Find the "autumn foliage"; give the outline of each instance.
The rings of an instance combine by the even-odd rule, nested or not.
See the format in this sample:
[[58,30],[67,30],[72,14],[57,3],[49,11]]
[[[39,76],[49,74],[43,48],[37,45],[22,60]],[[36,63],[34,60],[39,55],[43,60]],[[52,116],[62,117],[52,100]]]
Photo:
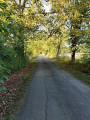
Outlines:
[[18,91],[19,92],[21,88],[23,83],[23,79],[26,80],[27,80],[27,79],[31,73],[32,69],[34,65],[34,63],[29,63],[29,65],[28,66],[23,68],[19,71],[18,72],[8,76],[9,80],[5,82],[4,86],[6,87],[6,91],[4,91],[0,92],[0,117],[6,114],[7,111],[9,111],[9,109],[13,109],[13,107],[15,99],[17,99],[18,95]]

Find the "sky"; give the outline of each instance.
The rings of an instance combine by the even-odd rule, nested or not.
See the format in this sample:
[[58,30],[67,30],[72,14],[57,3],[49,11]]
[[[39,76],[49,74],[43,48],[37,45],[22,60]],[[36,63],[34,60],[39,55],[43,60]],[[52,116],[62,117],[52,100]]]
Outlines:
[[[44,7],[43,9],[45,9],[45,12],[48,12],[46,13],[50,12],[51,8],[51,6],[50,2],[46,2],[45,0],[41,0],[42,3]],[[19,0],[15,0],[17,1],[18,4],[19,2]],[[23,2],[25,0],[21,0],[23,4]]]
[[50,12],[51,8],[51,3],[49,2],[44,1],[46,0],[41,0],[42,3],[44,7],[46,13],[47,11],[47,13]]
[[44,5],[45,12],[48,12],[46,13],[50,12],[51,8],[51,5],[49,3],[48,5]]

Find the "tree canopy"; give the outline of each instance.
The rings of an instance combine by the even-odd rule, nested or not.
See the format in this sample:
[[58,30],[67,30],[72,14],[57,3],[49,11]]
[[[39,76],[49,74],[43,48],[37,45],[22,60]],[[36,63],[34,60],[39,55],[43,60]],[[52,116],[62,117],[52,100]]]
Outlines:
[[[75,54],[78,50],[89,54],[90,52],[90,46],[89,48],[90,42],[90,34],[89,36],[90,30],[89,26],[90,22],[89,23],[90,12],[89,7],[90,1],[86,0],[51,0],[47,1],[43,0],[44,1],[38,0],[0,0],[0,84],[4,83],[3,79],[8,79],[6,75],[6,74],[10,74],[10,73],[15,71],[28,64],[29,60],[29,57],[33,55],[39,55],[41,51],[44,55],[58,56],[62,53],[69,52],[71,53],[71,60],[74,61],[75,59]],[[45,3],[46,5],[47,6],[51,8],[47,11],[44,7]],[[4,87],[1,87],[0,90],[5,89]]]

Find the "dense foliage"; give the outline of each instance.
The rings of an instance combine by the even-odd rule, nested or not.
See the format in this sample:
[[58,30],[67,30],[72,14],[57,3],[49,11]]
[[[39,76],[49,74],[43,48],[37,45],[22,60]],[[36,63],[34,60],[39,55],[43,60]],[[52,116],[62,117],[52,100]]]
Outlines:
[[[89,63],[90,61],[89,55],[90,53],[90,38],[89,31],[90,33],[89,24],[89,19],[90,15],[89,4],[90,2],[87,0],[51,0],[47,2],[43,2],[39,0],[38,1],[32,0],[31,2],[28,0],[7,0],[0,0],[0,91],[5,88],[1,86],[4,82],[4,79],[8,80],[8,79],[7,75],[13,72],[18,70],[27,64],[28,64],[30,56],[40,54],[40,51],[41,52],[46,55],[53,56],[58,56],[67,52],[71,53],[71,60],[74,61],[75,59],[75,53],[79,51],[80,52],[86,53],[83,60],[84,61]],[[47,11],[43,8],[44,4],[48,4],[51,6],[51,10]]]
[[28,59],[25,54],[24,47],[24,25],[25,24],[21,23],[20,18],[19,20],[17,16],[16,18],[16,11],[13,7],[13,10],[11,6],[13,6],[13,1],[11,4],[11,1],[0,0],[0,83],[1,87],[0,85],[0,92],[3,89],[5,89],[1,84],[5,83],[4,82],[3,80],[4,78],[8,80],[7,76],[6,75],[11,73],[12,72],[13,72],[21,68],[21,67],[26,65],[28,61]]

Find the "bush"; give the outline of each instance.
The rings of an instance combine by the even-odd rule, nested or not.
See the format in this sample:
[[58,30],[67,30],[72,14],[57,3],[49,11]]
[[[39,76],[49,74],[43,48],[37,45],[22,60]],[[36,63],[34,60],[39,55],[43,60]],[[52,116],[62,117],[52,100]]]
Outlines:
[[10,72],[9,69],[6,68],[1,65],[0,66],[0,91],[7,89],[3,86],[4,82],[4,78],[6,80],[8,80],[8,76],[7,78],[6,73],[9,73]]
[[82,61],[84,65],[84,71],[85,73],[89,73],[90,75],[90,55],[89,54],[85,54],[82,58]]

